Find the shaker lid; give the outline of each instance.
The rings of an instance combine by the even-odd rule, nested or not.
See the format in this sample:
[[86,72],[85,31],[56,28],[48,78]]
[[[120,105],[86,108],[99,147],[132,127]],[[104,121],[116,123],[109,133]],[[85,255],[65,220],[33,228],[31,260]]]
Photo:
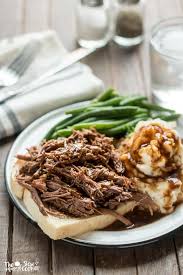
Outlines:
[[103,0],[81,0],[82,4],[90,7],[94,7],[103,5]]
[[142,0],[118,0],[118,3],[123,4],[128,4],[129,5],[133,4],[137,4]]

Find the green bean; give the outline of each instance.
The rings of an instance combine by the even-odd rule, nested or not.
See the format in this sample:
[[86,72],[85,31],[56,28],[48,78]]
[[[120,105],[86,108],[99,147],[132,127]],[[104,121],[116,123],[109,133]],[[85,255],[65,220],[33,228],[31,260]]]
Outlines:
[[170,114],[161,114],[153,117],[154,119],[157,118],[167,121],[176,121],[180,116],[180,114],[175,114],[177,113],[173,114],[174,113]]
[[[58,130],[62,128],[62,124],[67,122],[70,121],[71,117],[72,119],[72,116],[68,116],[70,117],[67,117],[61,121],[57,123],[57,124],[52,127],[46,135],[45,138],[46,140],[50,139],[51,135],[53,134],[55,130]],[[91,117],[89,118],[84,122],[89,122],[96,121],[96,118],[92,117],[91,119]]]
[[[105,131],[104,133],[106,133],[106,135],[110,136],[123,135],[127,132],[129,128],[134,126],[140,121],[142,121],[142,118],[136,118],[135,120],[131,120],[131,121],[124,124],[110,129]],[[148,117],[144,117],[144,118],[146,121]]]
[[62,124],[60,123],[65,123],[69,121],[71,118],[71,116],[70,116],[68,117],[67,117],[61,121],[60,121],[50,129],[44,138],[44,139],[49,140],[52,135],[57,127],[60,125]]
[[121,106],[134,105],[138,104],[139,102],[143,102],[142,101],[147,99],[147,97],[141,96],[135,96],[131,97],[127,97],[126,99],[122,100],[120,104]]
[[99,94],[99,95],[95,100],[94,98],[93,102],[99,102],[109,100],[107,99],[113,98],[113,97],[118,95],[118,93],[112,88],[111,88],[107,90],[101,94]]
[[81,113],[87,109],[89,107],[96,104],[101,103],[110,99],[114,99],[114,98],[119,95],[118,94],[114,89],[111,88],[107,90],[101,94],[99,94],[99,96],[90,102],[90,104],[84,107],[81,107],[69,110],[64,113],[68,114],[71,114],[76,115]]
[[78,130],[85,129],[94,128],[98,130],[110,129],[110,128],[118,126],[118,125],[126,123],[130,121],[129,119],[123,119],[121,120],[111,120],[107,121],[107,120],[88,123],[81,123],[74,125],[71,127],[65,129],[61,129],[55,132],[53,135],[54,139],[56,137],[64,136],[70,133],[72,133],[73,130]]
[[53,134],[51,137],[53,139],[55,139],[59,137],[67,137],[71,135],[73,131],[73,129],[71,128],[65,128],[67,129],[62,129],[54,133]]
[[91,105],[88,105],[84,107],[81,107],[69,110],[64,113],[68,114],[77,115],[84,112],[84,111],[88,109]]
[[71,128],[78,130],[85,128],[94,128],[98,130],[109,129],[117,126],[121,124],[125,123],[129,121],[129,119],[121,119],[123,120],[109,121],[99,121],[92,123],[85,123],[77,124]]
[[91,107],[98,107],[103,106],[101,107],[110,106],[115,106],[119,105],[120,101],[121,103],[122,97],[118,96],[119,97],[115,97],[110,99],[103,102],[99,102],[97,103],[91,104]]
[[[66,123],[72,119],[74,117],[70,116],[65,119],[61,121],[57,124],[49,131],[51,134],[52,130],[57,129],[63,128],[62,125]],[[95,121],[97,119],[93,118],[92,117],[92,121]],[[46,135],[46,137],[50,135],[49,133]],[[90,120],[91,122],[91,117]]]
[[103,129],[109,129],[111,128],[127,122],[130,120],[128,119],[124,119],[120,120],[106,121],[98,121],[91,123],[82,123],[74,125],[72,128],[75,129],[79,130],[83,128],[94,128],[98,130]]
[[149,110],[158,111],[164,111],[171,112],[171,113],[175,112],[175,111],[171,109],[165,108],[161,106],[147,102],[141,102],[140,101],[139,106],[145,108]]
[[147,102],[147,98],[143,96],[135,96],[129,97],[125,96],[121,96],[113,89],[108,89],[93,100],[85,106],[73,109],[66,111],[70,116],[62,120],[53,127],[50,130],[45,137],[46,139],[55,138],[59,136],[68,136],[72,133],[73,129],[80,130],[84,128],[95,128],[109,136],[122,135],[129,132],[133,130],[137,122],[144,119],[152,118],[160,118],[167,121],[171,121],[179,119],[179,114],[176,114],[173,110],[166,108]]
[[140,112],[142,113],[138,113],[133,117],[136,118],[142,118],[148,116],[149,118],[148,112]]
[[90,122],[88,123],[93,122],[94,122],[98,119],[94,117],[89,117],[91,118],[88,118],[82,121],[82,123],[85,123]]
[[142,108],[135,106],[104,106],[99,107],[90,107],[88,110],[88,112],[96,112],[96,117],[98,117],[97,113],[101,114],[98,116],[104,118],[109,116],[111,118],[117,118],[118,116],[121,117],[121,112],[126,118],[126,116],[130,116],[144,114],[146,115],[149,114],[149,111],[144,108]]
[[88,112],[85,112],[77,116],[72,118],[67,122],[62,124],[60,128],[61,129],[68,127],[66,126],[71,126],[81,121],[90,117],[98,117],[123,118],[134,115],[140,108],[133,106],[123,106],[119,107],[110,107],[92,108],[94,109]]
[[[56,136],[58,137],[63,135],[63,133],[69,133],[71,132],[67,131],[68,129],[73,130],[78,130],[85,129],[94,128],[98,130],[101,130],[110,129],[119,125],[126,123],[130,121],[130,119],[112,120],[102,120],[94,121],[90,122],[90,119],[86,119],[86,120],[72,126],[68,128],[64,129],[55,129],[54,136],[55,138]],[[134,117],[134,119],[139,118],[144,118],[144,114],[142,115],[138,115]]]
[[64,113],[68,114],[77,115],[83,112],[90,110],[90,108],[97,107],[115,106],[118,106],[122,99],[122,97],[116,97],[112,98],[108,100],[102,102],[98,102],[92,103],[92,102],[88,105],[84,107],[81,107],[69,110]]
[[[84,123],[93,122],[97,121],[97,118],[93,117],[89,117],[89,118],[83,120],[78,123]],[[61,129],[63,129],[62,126],[61,124],[61,126],[57,126],[55,129],[55,131],[57,131]],[[76,123],[75,125],[77,125]]]
[[137,113],[136,111],[136,115],[139,114],[143,114],[150,115],[150,114],[149,110],[148,110],[144,108],[141,108],[136,106],[134,106],[138,108]]

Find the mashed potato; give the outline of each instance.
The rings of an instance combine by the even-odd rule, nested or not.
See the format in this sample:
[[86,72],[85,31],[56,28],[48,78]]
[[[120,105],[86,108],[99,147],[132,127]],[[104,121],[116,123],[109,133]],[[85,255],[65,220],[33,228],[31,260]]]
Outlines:
[[182,180],[178,175],[182,174],[183,152],[181,140],[176,131],[170,128],[168,124],[160,120],[152,120],[154,121],[141,122],[137,125],[133,134],[128,138],[122,141],[120,149],[121,153],[121,157],[126,169],[126,175],[129,177],[133,177],[136,182],[137,189],[143,193],[147,193],[156,204],[158,206],[159,212],[166,214],[172,212],[176,203],[183,200],[183,191]]
[[179,179],[175,178],[171,177],[173,178],[162,179],[158,179],[158,181],[154,182],[145,182],[141,180],[137,179],[136,180],[136,185],[139,191],[140,191],[149,195],[150,197],[158,207],[159,212],[163,214],[167,214],[172,212],[174,209],[174,205],[178,202],[182,201],[180,197],[182,193],[182,183]]
[[124,162],[128,162],[127,167],[131,164],[132,168],[132,174],[134,169],[139,170],[133,173],[137,176],[143,177],[143,174],[147,176],[154,177],[163,177],[168,174],[172,173],[182,166],[182,148],[181,141],[177,134],[173,129],[169,128],[165,122],[158,120],[153,120],[155,121],[140,122],[137,126],[134,133],[128,140],[126,150],[126,154],[122,154],[122,159]]

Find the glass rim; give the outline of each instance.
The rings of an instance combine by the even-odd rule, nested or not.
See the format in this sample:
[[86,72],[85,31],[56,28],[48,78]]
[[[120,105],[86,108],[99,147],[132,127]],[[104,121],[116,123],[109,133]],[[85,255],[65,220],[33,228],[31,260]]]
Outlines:
[[182,23],[183,26],[183,17],[183,16],[176,16],[178,17],[174,16],[176,17],[171,17],[164,19],[161,20],[152,26],[150,33],[150,43],[157,52],[162,55],[168,58],[174,60],[183,62],[181,61],[183,61],[183,57],[181,58],[182,57],[177,58],[177,57],[170,55],[172,54],[163,53],[165,52],[159,49],[157,49],[157,48],[153,42],[153,38],[155,34],[155,32],[156,34],[164,23],[166,27],[166,22],[167,24],[176,21],[174,20],[178,20],[182,21],[182,22],[175,22],[175,26],[176,24],[179,25],[181,23]]

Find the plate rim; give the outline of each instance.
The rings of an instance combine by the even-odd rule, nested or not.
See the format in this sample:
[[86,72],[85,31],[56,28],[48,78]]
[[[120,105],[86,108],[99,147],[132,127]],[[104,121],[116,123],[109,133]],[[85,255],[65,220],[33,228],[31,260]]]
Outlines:
[[[106,248],[110,249],[115,248],[124,248],[122,249],[129,248],[138,247],[146,245],[157,242],[162,239],[165,239],[169,237],[170,236],[174,236],[176,232],[181,230],[183,227],[183,225],[175,229],[170,232],[164,234],[156,238],[151,239],[149,240],[136,243],[128,244],[125,245],[119,244],[120,245],[116,244],[110,245],[94,244],[81,241],[72,238],[66,237],[68,238],[60,239],[63,241],[76,245],[93,248]],[[5,179],[5,187],[8,194],[11,202],[25,219],[29,221],[32,225],[42,232],[46,237],[50,239],[49,236],[46,235],[37,224],[37,223],[28,217],[22,210],[19,206],[14,199],[14,198],[11,193],[7,184],[7,182]],[[5,168],[7,161],[9,153],[8,151],[8,154],[5,161],[4,171],[4,175],[6,175],[6,170]],[[11,146],[9,151],[11,150]],[[60,241],[60,240],[56,240],[56,241]]]
[[[40,230],[49,238],[41,229],[37,224],[35,221],[28,217],[18,204],[13,196],[8,184],[8,177],[6,171],[7,164],[10,154],[15,143],[27,130],[27,129],[35,124],[40,120],[40,121],[44,118],[48,116],[49,117],[55,113],[59,112],[60,111],[62,112],[71,106],[73,107],[75,106],[87,104],[88,101],[82,101],[84,102],[80,102],[64,106],[51,111],[39,117],[35,120],[27,125],[23,131],[17,136],[16,137],[7,154],[4,165],[4,184],[7,192],[11,201],[16,208],[21,214],[24,217],[32,224],[37,228]],[[61,240],[77,245],[88,247],[111,248],[130,248],[134,247],[143,246],[160,240],[161,239],[166,238],[171,235],[174,235],[179,229],[180,231],[182,227],[183,229],[183,224],[172,230],[172,231],[163,234],[160,236],[143,241],[127,244],[101,244],[88,242],[73,238],[65,238]]]

